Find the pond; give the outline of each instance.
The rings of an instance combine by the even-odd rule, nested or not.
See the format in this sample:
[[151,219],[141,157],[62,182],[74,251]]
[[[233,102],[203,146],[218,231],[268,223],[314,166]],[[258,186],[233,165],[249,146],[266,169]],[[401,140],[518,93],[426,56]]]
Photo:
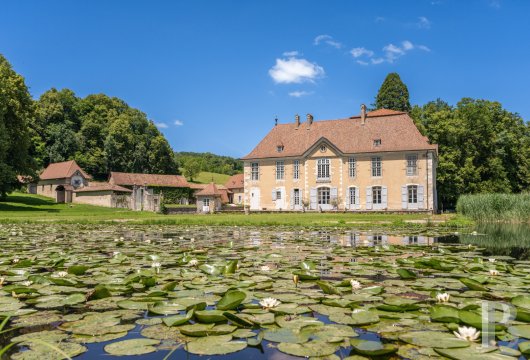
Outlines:
[[[530,268],[528,259],[529,231],[526,226],[501,228],[490,225],[460,234],[440,236],[394,231],[357,231],[353,229],[324,229],[148,226],[120,225],[5,225],[0,225],[0,320],[7,319],[0,327],[0,349],[5,349],[4,357],[15,359],[97,359],[103,356],[136,359],[197,359],[201,358],[228,359],[295,359],[301,357],[333,359],[361,359],[379,356],[394,359],[523,359],[530,350]],[[481,348],[481,340],[492,346]],[[476,329],[469,332],[463,326]]]

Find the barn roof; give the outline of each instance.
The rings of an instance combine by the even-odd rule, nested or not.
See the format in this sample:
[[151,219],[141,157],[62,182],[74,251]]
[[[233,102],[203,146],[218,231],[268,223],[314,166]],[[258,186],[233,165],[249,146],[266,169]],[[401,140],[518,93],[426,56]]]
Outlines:
[[232,176],[231,176],[225,184],[225,187],[228,189],[244,188],[244,174],[237,174]]
[[105,191],[126,192],[131,192],[133,191],[129,189],[118,185],[115,185],[107,183],[90,183],[89,186],[77,189],[75,192],[77,193],[82,192],[90,192]]
[[83,171],[84,170],[77,164],[75,160],[71,160],[63,162],[52,163],[47,166],[40,175],[39,178],[43,180],[59,179],[72,177],[76,171],[80,172],[84,178],[90,179],[92,177]]
[[138,185],[157,186],[164,187],[174,187],[178,188],[189,187],[191,186],[183,176],[175,175],[146,174],[136,173],[111,172],[109,182],[116,185],[123,185],[127,186]]

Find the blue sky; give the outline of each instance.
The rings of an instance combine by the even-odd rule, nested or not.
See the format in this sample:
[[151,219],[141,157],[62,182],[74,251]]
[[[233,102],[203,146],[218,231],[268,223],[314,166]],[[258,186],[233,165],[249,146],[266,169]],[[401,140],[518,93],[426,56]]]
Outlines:
[[19,1],[3,2],[0,26],[0,51],[25,78],[33,96],[37,97],[51,87],[72,89],[79,97],[98,92],[120,97],[134,107],[140,108],[158,125],[176,151],[206,151],[239,157],[249,152],[272,127],[276,116],[280,122],[292,122],[295,114],[312,113],[317,120],[347,117],[358,113],[361,103],[371,104],[381,83],[389,72],[398,72],[408,87],[413,105],[440,98],[454,105],[462,96],[500,101],[508,110],[520,113],[526,121],[530,118],[529,84],[530,80],[530,27],[528,23],[530,1],[483,0],[351,1],[270,0],[256,1],[102,1]]

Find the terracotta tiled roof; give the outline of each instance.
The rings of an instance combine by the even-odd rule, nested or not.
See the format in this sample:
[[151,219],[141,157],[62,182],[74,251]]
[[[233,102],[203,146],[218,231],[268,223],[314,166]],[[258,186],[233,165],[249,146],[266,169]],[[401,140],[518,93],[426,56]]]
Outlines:
[[[244,159],[272,158],[302,156],[324,138],[344,154],[421,150],[437,150],[437,145],[429,143],[427,137],[423,137],[407,113],[384,109],[380,109],[373,112],[368,112],[364,126],[361,122],[360,115],[345,119],[316,121],[310,125],[306,122],[297,127],[295,123],[276,125],[255,148]],[[381,139],[381,145],[374,147],[374,140]],[[280,144],[284,146],[282,152],[278,152],[277,148]]]
[[42,180],[59,179],[72,177],[76,171],[79,171],[84,177],[90,180],[91,176],[85,173],[74,160],[73,160],[63,162],[49,164],[47,168],[43,170],[39,177]]
[[135,185],[142,185],[146,184],[149,186],[172,187],[176,187],[180,188],[185,187],[190,187],[190,185],[187,181],[183,176],[175,175],[144,174],[134,173],[112,172],[109,181],[111,184],[120,185],[130,186]]
[[211,183],[207,185],[201,190],[199,191],[194,195],[199,196],[221,196],[221,193],[217,187],[214,183]]
[[126,192],[132,192],[132,190],[123,187],[118,185],[115,185],[107,183],[89,183],[89,186],[84,187],[80,188],[75,191],[76,193],[81,192],[88,192],[105,191]]
[[244,174],[237,174],[232,176],[231,176],[227,182],[225,183],[225,187],[228,189],[244,188]]

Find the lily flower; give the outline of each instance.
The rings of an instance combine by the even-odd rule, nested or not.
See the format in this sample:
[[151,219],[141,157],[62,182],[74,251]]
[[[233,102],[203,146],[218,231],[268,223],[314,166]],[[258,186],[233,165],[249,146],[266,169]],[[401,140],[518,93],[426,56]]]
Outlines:
[[295,274],[294,276],[293,274],[293,281],[295,285],[296,288],[299,281],[299,276]]
[[438,293],[436,296],[436,300],[441,303],[445,303],[449,302],[450,296],[450,294],[446,293]]
[[20,259],[16,257],[15,258],[14,257],[12,261],[13,263],[17,263],[21,260]]
[[490,258],[487,260],[491,263],[497,262],[496,261],[496,259],[494,258]]
[[357,290],[362,288],[362,286],[360,282],[355,280],[350,280],[350,282],[352,290]]
[[198,261],[197,259],[193,259],[189,261],[188,264],[190,266],[194,267],[198,265]]
[[23,281],[22,284],[23,285],[27,287],[31,286],[33,283],[34,282],[27,280],[29,281]]
[[267,272],[271,270],[271,268],[267,265],[263,265],[265,266],[261,266],[260,269],[262,271],[263,271]]
[[51,276],[56,277],[58,277],[63,278],[61,277],[65,277],[69,274],[65,271],[60,271]]
[[501,273],[498,270],[494,269],[490,269],[489,272],[490,275],[493,276],[497,276]]
[[472,327],[468,327],[462,326],[464,327],[458,327],[458,332],[456,331],[453,332],[455,336],[459,339],[466,340],[472,342],[477,341],[480,336],[480,331]]
[[159,271],[160,273],[161,263],[157,262],[153,262],[151,266],[152,266],[152,269],[153,267],[158,275]]
[[0,277],[0,287],[2,287],[5,281],[5,277]]
[[281,304],[281,302],[274,298],[272,298],[268,297],[270,298],[265,298],[260,301],[259,304],[265,309],[270,309],[277,306]]

